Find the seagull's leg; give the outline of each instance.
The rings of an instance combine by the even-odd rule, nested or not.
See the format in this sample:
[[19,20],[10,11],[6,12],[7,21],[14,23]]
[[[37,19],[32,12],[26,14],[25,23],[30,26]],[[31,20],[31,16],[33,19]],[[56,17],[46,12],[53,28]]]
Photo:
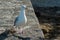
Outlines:
[[15,29],[16,27],[17,26],[12,27]]
[[23,29],[22,28],[18,28],[17,26],[17,33],[22,34],[23,34]]
[[19,29],[19,33],[22,33],[23,35],[23,29]]

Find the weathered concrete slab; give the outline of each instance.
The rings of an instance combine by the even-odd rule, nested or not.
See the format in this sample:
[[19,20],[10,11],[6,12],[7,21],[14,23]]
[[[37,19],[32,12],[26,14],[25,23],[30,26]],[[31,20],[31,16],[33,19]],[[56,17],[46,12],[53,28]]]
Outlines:
[[[17,17],[20,11],[20,6],[23,4],[27,6],[26,13],[28,21],[26,25],[24,26],[27,27],[27,26],[31,28],[25,29],[23,34],[14,34],[16,35],[23,38],[27,38],[28,37],[33,39],[34,40],[40,38],[44,38],[43,32],[42,31],[40,27],[39,29],[39,24],[34,12],[32,5],[30,1],[31,0],[0,0],[1,5],[0,6],[0,27],[7,28],[11,28],[9,27],[13,26],[15,18],[16,18],[16,15]],[[7,40],[19,40],[18,37],[11,36],[7,38],[4,39]]]

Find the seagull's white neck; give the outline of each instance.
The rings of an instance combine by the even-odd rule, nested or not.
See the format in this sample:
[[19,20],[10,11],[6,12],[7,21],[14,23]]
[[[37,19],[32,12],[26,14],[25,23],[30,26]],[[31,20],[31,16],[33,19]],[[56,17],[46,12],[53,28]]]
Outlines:
[[20,15],[23,16],[25,15],[25,8],[22,8],[21,6],[21,11],[19,15],[20,17]]
[[21,13],[20,11],[19,18],[20,16],[22,20],[23,19],[25,22],[26,23],[27,22],[27,18],[25,12],[25,8],[21,8]]

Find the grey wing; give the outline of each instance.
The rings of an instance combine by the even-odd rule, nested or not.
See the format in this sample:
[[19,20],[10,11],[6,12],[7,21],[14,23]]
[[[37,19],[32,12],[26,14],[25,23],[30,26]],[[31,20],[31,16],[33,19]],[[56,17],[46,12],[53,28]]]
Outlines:
[[18,18],[17,16],[14,22],[14,26],[15,26],[18,20]]

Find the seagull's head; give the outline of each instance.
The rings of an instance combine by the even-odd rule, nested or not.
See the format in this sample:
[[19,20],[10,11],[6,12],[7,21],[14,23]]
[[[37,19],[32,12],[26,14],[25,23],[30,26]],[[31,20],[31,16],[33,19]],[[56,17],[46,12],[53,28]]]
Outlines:
[[26,8],[26,5],[23,5],[20,7],[25,8]]

